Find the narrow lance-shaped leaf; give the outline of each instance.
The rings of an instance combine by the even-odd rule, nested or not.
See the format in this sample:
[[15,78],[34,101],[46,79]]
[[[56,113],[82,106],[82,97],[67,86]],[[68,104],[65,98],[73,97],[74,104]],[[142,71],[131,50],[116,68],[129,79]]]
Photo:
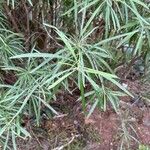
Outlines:
[[66,78],[74,72],[75,71],[72,71],[64,75],[56,81],[51,85],[48,87],[49,90],[53,88],[60,83]]
[[62,32],[55,27],[51,25],[44,23],[45,26],[55,29],[57,34],[58,34],[61,39],[65,44],[68,49],[72,54],[75,59],[76,61],[77,59],[77,58],[75,54],[74,49],[71,44],[70,41],[70,39]]

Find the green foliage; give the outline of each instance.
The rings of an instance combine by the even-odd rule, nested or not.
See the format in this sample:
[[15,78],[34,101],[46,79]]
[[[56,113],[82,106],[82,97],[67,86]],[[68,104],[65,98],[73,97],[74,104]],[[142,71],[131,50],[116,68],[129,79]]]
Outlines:
[[[56,99],[56,94],[61,90],[72,92],[69,85],[70,81],[80,90],[80,95],[79,99],[82,103],[83,109],[86,112],[87,105],[91,104],[91,108],[87,115],[89,117],[97,106],[106,111],[107,107],[107,103],[110,103],[116,112],[118,112],[119,104],[119,97],[125,94],[132,96],[119,82],[119,78],[115,75],[113,70],[118,63],[117,61],[128,63],[135,57],[139,56],[144,58],[149,56],[150,40],[150,22],[149,18],[150,11],[148,3],[143,0],[103,0],[85,0],[81,1],[77,0],[72,1],[68,0],[63,1],[42,1],[28,0],[26,1],[9,0],[0,2],[0,56],[1,82],[0,86],[1,90],[0,107],[0,140],[4,145],[4,149],[7,149],[9,140],[12,141],[14,149],[17,149],[15,139],[18,137],[25,138],[31,136],[21,125],[23,115],[35,116],[37,124],[40,124],[40,113],[43,106],[48,108],[56,115],[60,114],[48,103]],[[12,84],[4,82],[8,72],[15,80]],[[25,10],[25,20],[19,16],[20,10]],[[85,88],[90,85],[90,89]]]
[[139,145],[139,149],[137,150],[149,150],[150,149],[149,146],[144,145],[140,144],[142,145]]
[[121,150],[127,149],[131,149],[131,146],[130,146],[133,141],[134,141],[139,144],[139,142],[137,138],[138,136],[135,129],[133,121],[130,117],[129,112],[129,110],[127,110],[123,112],[121,110],[119,113],[119,117],[121,125],[120,125],[119,129],[120,133],[119,136],[120,144],[118,145],[118,149]]

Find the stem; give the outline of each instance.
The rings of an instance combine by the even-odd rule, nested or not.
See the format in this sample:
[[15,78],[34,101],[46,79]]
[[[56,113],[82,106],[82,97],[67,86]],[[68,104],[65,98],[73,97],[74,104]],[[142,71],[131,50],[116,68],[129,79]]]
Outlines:
[[[82,77],[81,77],[81,82],[80,82],[80,92],[81,92],[82,107],[83,107],[83,110],[85,112],[85,109],[86,109],[86,101],[85,101],[85,96],[84,96],[84,86],[83,85]],[[82,75],[81,75],[82,76]]]
[[21,33],[21,31],[20,31],[15,19],[12,15],[10,10],[8,6],[6,6],[8,5],[4,3],[4,5],[3,5],[6,12],[8,16],[11,21],[13,26],[16,31],[16,32]]

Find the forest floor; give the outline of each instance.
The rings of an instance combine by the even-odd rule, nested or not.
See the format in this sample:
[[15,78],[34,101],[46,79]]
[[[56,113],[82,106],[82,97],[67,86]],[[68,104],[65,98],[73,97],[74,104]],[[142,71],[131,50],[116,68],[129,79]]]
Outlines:
[[128,96],[123,97],[120,99],[121,103],[120,112],[119,110],[118,115],[109,105],[106,112],[101,111],[96,109],[89,119],[85,118],[81,108],[81,104],[77,101],[79,93],[76,90],[73,95],[66,93],[62,93],[58,94],[56,102],[51,104],[57,111],[61,112],[60,116],[49,119],[43,112],[42,116],[41,123],[39,127],[35,126],[34,119],[25,118],[25,122],[24,125],[32,135],[31,139],[24,140],[18,139],[17,141],[19,150],[68,150],[116,150],[122,147],[126,150],[138,150],[139,145],[141,144],[150,146],[150,107],[149,103],[140,95],[144,94],[141,92],[150,90],[150,84],[144,84],[138,80],[133,81],[128,79],[123,82],[127,85],[129,91],[135,95],[136,99],[134,99]]

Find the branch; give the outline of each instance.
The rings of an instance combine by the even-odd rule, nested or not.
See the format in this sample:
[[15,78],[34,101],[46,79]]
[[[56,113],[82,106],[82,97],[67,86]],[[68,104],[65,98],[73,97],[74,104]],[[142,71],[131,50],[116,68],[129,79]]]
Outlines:
[[59,147],[57,147],[51,150],[62,150],[73,142],[75,138],[79,137],[79,135],[74,135],[76,136],[73,136],[69,142]]
[[19,33],[21,33],[21,31],[20,31],[16,22],[13,16],[12,15],[10,10],[7,4],[3,3],[5,4],[3,5],[6,12],[8,16],[12,22],[14,29]]

